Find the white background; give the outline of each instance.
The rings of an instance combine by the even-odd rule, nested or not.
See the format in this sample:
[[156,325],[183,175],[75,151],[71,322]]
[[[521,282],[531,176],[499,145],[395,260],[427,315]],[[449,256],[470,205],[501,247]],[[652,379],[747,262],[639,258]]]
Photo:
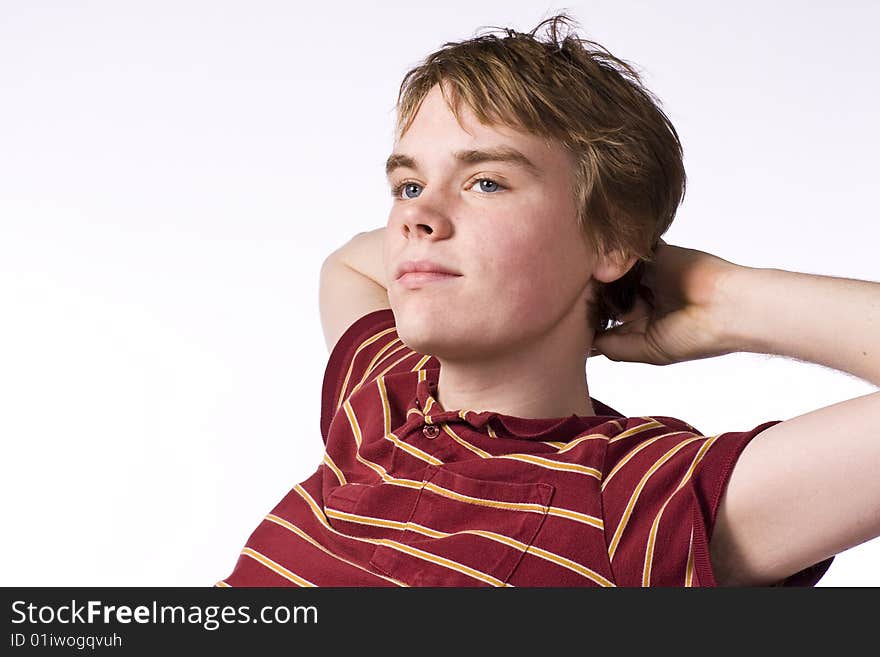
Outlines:
[[[313,472],[321,460],[320,391],[327,355],[318,314],[318,274],[324,257],[356,233],[385,225],[390,204],[382,166],[390,150],[396,96],[403,73],[445,42],[463,40],[492,24],[527,31],[558,10],[569,9],[582,34],[636,65],[682,136],[689,183],[687,196],[665,241],[708,251],[744,265],[879,281],[877,172],[880,60],[876,47],[880,2],[586,2],[559,6],[526,1],[323,3],[319,9],[294,2],[17,2],[0,0],[0,436],[2,440],[0,585],[211,585],[229,574],[248,535],[285,492]],[[866,381],[816,365],[767,355],[737,354],[662,368],[590,359],[590,394],[628,415],[666,415],[681,418],[708,434],[752,428],[877,390]],[[880,538],[840,554],[819,586],[880,586]],[[820,303],[804,321],[828,320]]]

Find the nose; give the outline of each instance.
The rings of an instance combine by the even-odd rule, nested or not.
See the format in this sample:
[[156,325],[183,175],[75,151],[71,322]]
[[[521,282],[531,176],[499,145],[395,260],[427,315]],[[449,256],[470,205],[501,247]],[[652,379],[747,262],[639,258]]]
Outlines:
[[420,221],[418,220],[405,220],[403,223],[403,232],[406,237],[425,236],[432,236],[436,237],[437,229],[437,222],[429,220]]
[[452,223],[450,219],[449,206],[440,198],[427,197],[424,192],[418,197],[406,202],[405,206],[398,209],[398,216],[400,223],[400,230],[405,237],[409,238],[430,236],[434,239],[442,239],[449,236],[452,230]]

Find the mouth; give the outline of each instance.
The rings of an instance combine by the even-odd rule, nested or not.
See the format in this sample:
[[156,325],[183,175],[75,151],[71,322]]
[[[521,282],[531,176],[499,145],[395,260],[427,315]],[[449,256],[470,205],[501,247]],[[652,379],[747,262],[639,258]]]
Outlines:
[[436,272],[420,272],[408,272],[397,279],[397,282],[402,286],[410,289],[424,286],[430,284],[447,282],[459,278],[461,275]]

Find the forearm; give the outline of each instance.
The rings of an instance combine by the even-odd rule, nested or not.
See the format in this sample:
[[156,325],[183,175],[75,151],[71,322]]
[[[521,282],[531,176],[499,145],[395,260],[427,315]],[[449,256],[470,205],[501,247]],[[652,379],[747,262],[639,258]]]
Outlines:
[[880,387],[880,283],[851,279],[814,275],[777,269],[739,267],[721,282],[721,293],[725,310],[722,324],[725,343],[731,344],[732,350],[776,354],[819,364],[852,374]]
[[386,227],[359,233],[332,254],[349,267],[359,273],[369,278],[387,290],[388,286],[387,279],[384,268],[383,253],[383,246]]

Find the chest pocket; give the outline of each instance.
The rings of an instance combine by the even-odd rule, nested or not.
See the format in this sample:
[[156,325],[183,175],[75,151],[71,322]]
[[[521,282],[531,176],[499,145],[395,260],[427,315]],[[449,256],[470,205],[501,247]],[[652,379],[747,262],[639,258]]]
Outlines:
[[388,575],[414,586],[504,586],[531,545],[545,518],[555,489],[548,483],[517,483],[476,479],[451,472],[437,466],[429,466],[403,531],[377,546],[370,561],[371,566]]

